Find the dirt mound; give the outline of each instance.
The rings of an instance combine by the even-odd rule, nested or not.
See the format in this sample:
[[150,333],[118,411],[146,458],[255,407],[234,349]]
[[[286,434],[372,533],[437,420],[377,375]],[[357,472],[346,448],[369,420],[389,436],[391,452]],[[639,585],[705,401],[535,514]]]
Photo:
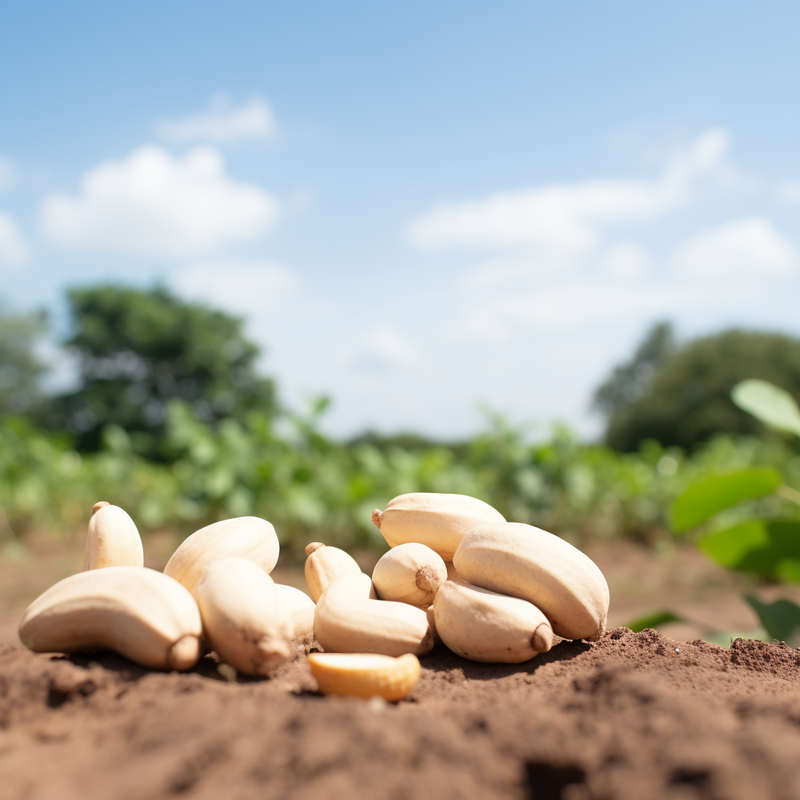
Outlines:
[[398,704],[318,696],[304,658],[298,658],[270,680],[226,680],[210,656],[189,674],[161,673],[142,669],[115,655],[65,657],[36,655],[14,647],[0,647],[0,770],[5,798],[74,800],[160,798],[388,798],[534,798],[538,800],[737,798],[800,798],[800,653],[784,645],[737,640],[729,650],[705,642],[679,643],[650,630],[637,635],[622,627],[595,644],[565,642],[525,665],[484,665],[461,659],[440,646],[423,659],[422,678],[408,699]]

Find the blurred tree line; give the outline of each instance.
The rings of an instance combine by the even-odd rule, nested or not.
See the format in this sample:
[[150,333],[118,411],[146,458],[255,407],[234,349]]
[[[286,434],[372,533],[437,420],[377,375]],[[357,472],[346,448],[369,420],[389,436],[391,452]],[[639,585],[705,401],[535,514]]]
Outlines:
[[148,291],[119,286],[70,290],[68,297],[72,333],[62,346],[77,359],[77,386],[70,391],[48,397],[42,394],[38,381],[45,368],[36,356],[34,342],[45,333],[43,315],[0,316],[0,416],[21,411],[48,430],[69,432],[79,452],[95,452],[101,447],[103,427],[114,424],[127,431],[139,453],[155,459],[165,458],[164,443],[168,405],[171,400],[182,399],[200,422],[214,425],[229,416],[239,416],[253,409],[273,416],[277,409],[274,382],[257,374],[255,366],[260,350],[242,334],[242,320],[206,307],[181,301],[161,286]]
[[666,446],[676,446],[690,450],[720,432],[763,435],[766,431],[762,423],[736,406],[731,400],[731,390],[739,381],[751,378],[766,380],[783,388],[796,397],[800,397],[800,339],[780,334],[732,329],[678,346],[670,323],[662,322],[652,327],[629,361],[615,368],[594,394],[593,406],[606,417],[605,442],[616,451],[634,452],[645,439],[654,439]]
[[115,286],[74,289],[67,294],[72,328],[63,346],[77,359],[76,385],[68,391],[49,395],[40,388],[47,367],[39,349],[47,328],[44,315],[0,312],[0,539],[38,529],[69,530],[84,523],[93,502],[104,497],[128,508],[144,530],[171,528],[187,534],[201,525],[228,516],[255,514],[272,520],[290,554],[314,537],[346,547],[383,545],[369,514],[397,494],[413,491],[458,492],[484,498],[510,519],[535,524],[574,539],[623,535],[650,541],[667,530],[666,514],[673,498],[706,471],[769,464],[784,472],[788,484],[800,489],[800,460],[787,440],[760,436],[763,430],[729,401],[729,390],[740,378],[764,377],[800,396],[800,340],[772,334],[731,331],[679,345],[668,323],[655,325],[627,362],[615,368],[594,395],[594,405],[607,418],[605,445],[580,444],[566,429],[556,429],[546,442],[535,443],[500,417],[490,418],[485,431],[468,442],[442,443],[411,434],[388,436],[366,433],[348,442],[335,442],[320,431],[327,400],[319,399],[303,414],[279,407],[275,383],[257,372],[258,348],[245,337],[241,319],[175,297],[163,287],[144,290]]

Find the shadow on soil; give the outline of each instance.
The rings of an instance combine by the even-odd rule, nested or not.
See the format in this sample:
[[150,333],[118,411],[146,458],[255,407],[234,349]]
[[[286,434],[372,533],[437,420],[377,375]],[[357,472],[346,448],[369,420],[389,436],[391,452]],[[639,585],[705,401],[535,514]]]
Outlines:
[[423,667],[434,672],[446,672],[459,669],[469,680],[494,680],[508,676],[523,673],[533,674],[539,668],[550,663],[570,661],[591,650],[592,645],[584,641],[565,641],[560,642],[547,653],[540,654],[529,661],[515,664],[482,663],[470,660],[457,655],[449,650],[442,643],[438,643],[430,653],[420,658],[420,662]]

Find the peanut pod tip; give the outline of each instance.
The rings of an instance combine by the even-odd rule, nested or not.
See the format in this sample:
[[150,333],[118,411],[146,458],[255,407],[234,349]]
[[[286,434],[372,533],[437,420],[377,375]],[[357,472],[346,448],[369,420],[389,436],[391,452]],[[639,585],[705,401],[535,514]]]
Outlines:
[[308,556],[315,552],[322,547],[325,546],[324,543],[318,542],[312,542],[305,547],[305,555]]
[[94,514],[101,509],[111,504],[107,501],[99,501],[93,505],[92,512]]
[[415,583],[418,588],[425,592],[436,592],[441,584],[441,581],[437,580],[437,576],[435,570],[428,566],[423,566],[417,570]]
[[200,657],[200,637],[188,634],[183,636],[171,646],[167,655],[167,662],[170,669],[177,670],[187,670],[196,664]]
[[549,623],[541,623],[534,632],[531,638],[531,644],[534,650],[541,654],[547,652],[553,647],[553,632]]

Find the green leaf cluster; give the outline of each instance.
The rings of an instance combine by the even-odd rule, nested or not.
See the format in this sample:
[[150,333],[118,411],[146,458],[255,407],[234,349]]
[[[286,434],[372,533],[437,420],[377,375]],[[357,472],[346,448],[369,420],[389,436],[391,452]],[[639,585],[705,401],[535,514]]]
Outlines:
[[[800,510],[796,502],[800,495],[795,487],[787,486],[778,470],[762,467],[752,467],[729,472],[708,475],[692,483],[674,502],[671,514],[673,529],[679,533],[702,525],[697,541],[698,547],[717,563],[728,569],[751,574],[768,581],[800,583]],[[788,392],[764,380],[748,379],[733,386],[731,397],[736,405],[770,427],[800,435],[800,409]],[[773,638],[800,643],[800,607],[784,599],[768,605],[748,595],[746,600],[756,612],[767,634]],[[773,503],[754,507],[752,501],[772,498]]]

